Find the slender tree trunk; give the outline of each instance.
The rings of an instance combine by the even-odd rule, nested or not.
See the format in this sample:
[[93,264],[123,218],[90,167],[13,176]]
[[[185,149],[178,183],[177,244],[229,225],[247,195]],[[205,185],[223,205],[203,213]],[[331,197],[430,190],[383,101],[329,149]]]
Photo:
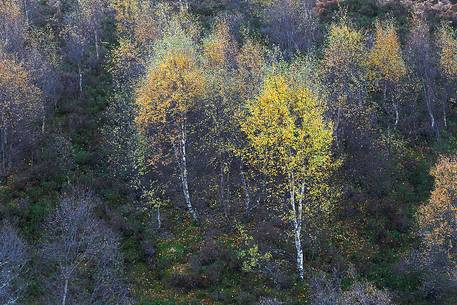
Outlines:
[[160,229],[161,227],[161,217],[160,208],[161,207],[157,206],[157,228]]
[[95,46],[96,54],[97,61],[98,59],[99,61],[100,56],[99,47],[99,41],[98,32],[96,28],[94,31]]
[[45,133],[46,121],[46,108],[43,103],[42,112],[42,118],[41,131],[43,135]]
[[295,179],[292,173],[289,180],[290,196],[290,202],[293,215],[294,240],[296,251],[296,266],[298,274],[301,280],[305,279],[304,278],[304,264],[303,251],[301,241],[301,237],[302,219],[301,221],[302,213],[302,205],[303,203],[302,198],[299,198],[298,203],[296,199],[295,184]]
[[429,85],[425,83],[424,88],[424,97],[426,101],[428,113],[430,118],[431,127],[433,131],[434,131],[437,138],[439,138],[439,133],[438,126],[436,126],[436,123],[435,118],[433,113],[432,102],[432,93]]
[[249,189],[248,186],[246,178],[246,175],[244,171],[242,160],[240,160],[240,173],[241,181],[244,192],[245,212],[246,216],[249,216],[250,210],[250,206],[251,206],[250,202],[251,202]]
[[3,175],[7,176],[6,175],[6,174],[9,168],[8,169],[9,157],[8,144],[8,128],[6,124],[5,124],[3,129],[2,132],[2,143],[1,141],[2,149],[2,163]]
[[294,238],[296,250],[296,262],[298,274],[301,280],[305,279],[304,278],[304,263],[303,252],[301,242],[301,226],[298,225],[297,221],[294,221]]
[[336,117],[334,130],[335,142],[338,148],[339,144],[339,130],[341,119],[341,113],[342,111],[341,106],[338,106],[337,113],[337,117]]
[[224,212],[224,215],[227,219],[229,216],[229,211],[228,204],[226,196],[226,177],[225,170],[226,162],[225,157],[223,152],[221,152],[220,155],[221,164],[220,165],[220,184],[219,191],[220,203],[223,208]]
[[68,279],[65,279],[64,286],[64,288],[62,300],[62,305],[65,305],[66,304],[66,300],[68,292]]
[[181,127],[181,137],[180,142],[181,140],[180,147],[181,151],[180,154],[181,160],[177,161],[181,163],[180,168],[181,173],[180,173],[184,198],[190,214],[195,221],[198,221],[197,214],[192,204],[189,190],[188,181],[187,161],[186,144],[187,140],[186,137],[185,126],[184,122]]
[[[447,108],[448,100],[449,100],[451,96],[451,92],[450,94],[449,89],[450,85],[449,85],[448,85],[445,91],[446,91],[446,96],[443,100],[442,108],[443,114],[443,119],[444,127],[447,128]],[[447,83],[449,84],[449,82]]]
[[443,114],[443,119],[444,127],[447,128],[447,109],[446,100],[444,100],[443,103],[443,108],[442,106]]
[[394,109],[395,113],[395,124],[394,122],[395,127],[397,127],[399,122],[399,107],[397,102],[393,102]]
[[81,65],[82,64],[78,63],[78,67],[79,81],[79,90],[81,94],[83,91],[83,77],[82,72]]
[[6,127],[4,126],[2,127],[0,141],[2,158],[1,169],[1,173],[2,175],[6,175]]
[[26,25],[29,26],[29,12],[28,7],[27,0],[23,0],[24,11],[25,13],[26,21]]

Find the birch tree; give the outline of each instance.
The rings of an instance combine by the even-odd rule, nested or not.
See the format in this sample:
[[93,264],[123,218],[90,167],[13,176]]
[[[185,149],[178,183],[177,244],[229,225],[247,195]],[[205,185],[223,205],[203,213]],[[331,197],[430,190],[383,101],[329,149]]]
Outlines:
[[335,124],[334,128],[337,144],[344,140],[339,136],[344,134],[345,130],[349,124],[358,125],[362,125],[360,120],[365,118],[367,111],[366,98],[367,84],[367,52],[364,42],[364,36],[362,32],[354,28],[344,16],[339,22],[331,25],[327,39],[323,56],[321,63],[321,72],[324,82],[327,86],[330,100],[329,109],[332,117]]
[[33,124],[40,118],[43,108],[40,97],[40,90],[34,86],[29,74],[24,67],[15,61],[0,54],[0,153],[1,157],[0,170],[0,175],[6,175],[12,167],[14,161],[20,156],[20,147],[31,141],[30,135],[32,135],[34,130]]
[[388,109],[392,106],[395,116],[394,125],[397,126],[400,118],[399,111],[398,95],[400,86],[400,81],[406,76],[407,72],[396,28],[392,22],[383,22],[377,21],[376,25],[375,40],[374,45],[369,54],[370,76],[376,88],[382,92],[384,106]]
[[23,12],[22,10],[21,1],[15,0],[6,0],[0,2],[0,43],[7,52],[19,52],[23,49],[26,37],[27,28]]
[[264,14],[264,21],[267,26],[264,30],[273,43],[279,46],[286,56],[291,57],[296,53],[307,51],[313,48],[319,37],[319,26],[316,14],[313,9],[315,2],[314,0],[273,0],[268,6]]
[[100,58],[100,40],[102,28],[102,23],[108,12],[109,6],[107,1],[103,0],[78,0],[79,9],[81,13],[81,16],[86,24],[86,26],[91,33],[92,31],[94,45],[96,54],[96,59],[99,60]]
[[409,36],[407,45],[408,57],[409,62],[415,77],[418,79],[418,89],[422,92],[422,96],[425,103],[430,122],[430,127],[437,139],[439,136],[439,128],[435,113],[436,93],[436,77],[437,79],[436,55],[434,52],[430,34],[430,30],[426,20],[419,16],[415,16],[412,20],[412,28]]
[[439,298],[447,295],[452,296],[457,286],[457,172],[457,160],[455,156],[450,157],[441,157],[431,172],[435,180],[435,186],[430,196],[430,200],[419,207],[417,215],[418,232],[418,236],[421,237],[422,243],[418,257],[419,261],[417,268],[423,271],[426,275],[424,279],[424,287],[426,292]]
[[213,31],[205,40],[203,45],[203,49],[205,73],[207,81],[207,88],[205,102],[205,116],[208,123],[208,131],[205,136],[206,143],[210,151],[215,151],[215,154],[211,154],[212,163],[216,163],[219,168],[219,198],[220,204],[224,211],[225,216],[228,217],[229,211],[229,184],[232,155],[231,147],[233,146],[239,129],[235,119],[239,106],[238,101],[235,97],[234,74],[235,57],[237,50],[236,42],[231,35],[229,25],[227,20],[222,19],[217,21],[214,26]]
[[455,93],[455,89],[457,78],[457,40],[456,31],[448,24],[443,24],[440,28],[438,34],[438,45],[440,49],[439,57],[439,61],[442,74],[444,76],[446,84],[445,85],[446,95],[443,99],[442,103],[443,119],[444,126],[447,127],[447,113],[448,103],[451,98],[456,98]]
[[[188,179],[188,156],[187,152],[189,127],[188,122],[188,113],[195,108],[198,98],[203,96],[205,87],[203,74],[199,67],[195,58],[191,52],[183,50],[172,50],[150,69],[146,77],[137,90],[136,103],[138,107],[137,123],[146,133],[152,144],[165,144],[170,146],[178,171],[185,203],[192,218],[197,221],[197,213],[192,203]],[[158,157],[163,160],[165,153]]]
[[119,243],[112,231],[101,221],[95,217],[94,211],[98,200],[91,192],[81,189],[75,189],[62,197],[56,210],[46,223],[46,235],[41,254],[46,264],[53,274],[47,295],[49,303],[56,304],[130,304],[128,292],[122,280],[122,261],[118,250]]
[[[239,108],[234,118],[238,126],[241,119],[245,106],[245,102],[257,96],[262,87],[262,84],[266,74],[267,66],[265,52],[264,48],[258,43],[251,39],[247,39],[241,47],[235,58],[236,62],[236,70],[234,78],[234,82],[236,94],[236,98],[239,102]],[[239,167],[241,184],[244,195],[245,214],[248,216],[255,205],[254,203],[260,199],[257,190],[261,188],[257,179],[250,179],[250,174],[254,174],[253,171],[249,171],[244,157],[242,152],[245,142],[242,135],[236,139],[234,149],[236,154],[239,159]],[[251,180],[256,180],[255,182]]]
[[21,239],[15,229],[9,224],[5,223],[0,230],[0,303],[6,305],[21,304],[21,298],[23,295],[25,286],[20,283],[19,279],[25,270],[25,267],[29,259],[25,242]]
[[71,62],[77,66],[78,78],[78,85],[77,85],[80,95],[83,91],[84,58],[86,54],[90,41],[87,36],[87,31],[85,26],[84,21],[81,17],[79,12],[76,11],[64,17],[64,27],[62,33],[65,42],[66,50],[66,55]]
[[370,282],[357,280],[356,275],[351,272],[349,274],[352,283],[350,287],[346,289],[342,288],[342,279],[336,275],[330,275],[320,272],[312,276],[310,282],[311,291],[310,300],[310,305],[345,305],[349,304],[368,305],[394,305],[390,291],[381,290],[376,287]]
[[325,204],[323,198],[318,195],[328,187],[326,180],[331,173],[333,168],[331,152],[333,125],[324,121],[324,108],[316,96],[308,89],[304,87],[296,88],[286,83],[286,77],[279,75],[274,75],[267,78],[262,91],[258,97],[248,103],[246,116],[241,125],[241,129],[244,133],[248,142],[246,157],[252,165],[258,168],[266,174],[278,178],[284,191],[285,201],[293,228],[294,241],[296,252],[296,266],[299,278],[304,279],[304,262],[302,244],[302,236],[303,218],[309,215],[315,204]]

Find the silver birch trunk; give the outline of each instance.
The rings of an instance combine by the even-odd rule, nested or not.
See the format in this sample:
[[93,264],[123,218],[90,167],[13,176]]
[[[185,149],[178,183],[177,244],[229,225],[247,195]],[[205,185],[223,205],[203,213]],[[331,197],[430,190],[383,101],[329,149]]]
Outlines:
[[8,170],[8,161],[9,155],[8,157],[9,152],[7,151],[8,149],[8,131],[7,126],[4,126],[2,133],[2,142],[1,140],[2,147],[2,165],[3,173],[5,176]]
[[99,48],[99,42],[98,33],[96,29],[95,28],[94,33],[95,44],[96,56],[96,57],[98,61],[100,57]]
[[23,3],[25,15],[26,22],[27,28],[29,25],[29,12],[27,2],[27,0],[24,0]]
[[6,150],[5,152],[6,147],[5,143],[6,137],[6,126],[4,117],[4,113],[2,113],[2,121],[3,125],[0,131],[0,144],[2,157],[1,160],[1,172],[0,172],[2,175],[6,175]]
[[68,279],[65,279],[64,286],[64,288],[62,300],[62,305],[65,305],[66,304],[66,300],[68,292]]
[[339,136],[338,138],[339,132],[339,128],[341,120],[341,106],[338,106],[337,113],[337,117],[336,117],[334,130],[335,142],[337,146],[338,148],[339,146]]
[[430,118],[431,128],[435,133],[437,138],[439,137],[439,133],[438,128],[436,125],[435,117],[434,116],[432,106],[432,102],[431,89],[430,89],[428,84],[425,84],[424,87],[424,99],[425,97],[428,113]]
[[300,197],[297,203],[296,199],[295,180],[292,173],[289,178],[290,197],[290,201],[293,219],[294,239],[295,246],[296,250],[296,266],[298,274],[301,280],[305,279],[304,278],[304,264],[303,251],[301,241],[302,218],[303,204],[303,195],[304,185],[300,191]]
[[397,102],[394,102],[393,105],[394,105],[395,117],[395,127],[397,127],[399,122],[399,108]]
[[79,81],[79,90],[81,94],[83,90],[82,84],[83,85],[82,83],[83,81],[83,77],[82,72],[81,65],[82,64],[78,63],[78,67]]
[[297,222],[295,222],[294,227],[295,242],[296,252],[296,262],[298,274],[301,280],[305,279],[304,278],[304,265],[303,252],[301,242],[301,226],[299,226]]
[[157,210],[157,228],[160,229],[161,227],[161,217],[160,208],[158,205]]
[[250,210],[250,206],[251,206],[250,202],[251,202],[249,189],[247,183],[246,179],[246,175],[244,171],[242,161],[240,161],[240,173],[241,181],[244,192],[245,212],[247,216],[249,216]]
[[198,220],[196,212],[192,204],[189,189],[188,182],[187,159],[186,146],[187,142],[185,128],[185,123],[183,123],[181,127],[181,132],[180,147],[181,151],[180,154],[181,160],[177,160],[182,164],[179,167],[181,171],[180,176],[181,176],[182,188],[185,201],[190,214],[191,214],[192,218],[196,221]]
[[[443,119],[444,127],[447,128],[447,105],[450,94],[449,93],[445,94],[447,95],[445,99],[443,99],[442,108],[443,115]],[[448,91],[447,89],[446,91]]]

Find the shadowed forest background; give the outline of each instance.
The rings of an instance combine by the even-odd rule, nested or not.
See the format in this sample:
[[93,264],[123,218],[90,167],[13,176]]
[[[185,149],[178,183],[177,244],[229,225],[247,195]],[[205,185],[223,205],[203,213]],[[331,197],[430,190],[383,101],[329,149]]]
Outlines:
[[314,305],[457,304],[457,1],[451,0],[156,0],[0,0],[0,304],[168,304],[310,304]]

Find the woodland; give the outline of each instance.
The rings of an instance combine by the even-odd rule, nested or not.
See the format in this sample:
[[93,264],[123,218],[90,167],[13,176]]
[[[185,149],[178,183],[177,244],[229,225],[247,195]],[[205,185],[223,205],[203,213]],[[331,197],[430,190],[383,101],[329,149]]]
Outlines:
[[457,304],[457,0],[0,0],[0,304],[89,305],[257,304],[262,305],[301,304],[320,305]]

